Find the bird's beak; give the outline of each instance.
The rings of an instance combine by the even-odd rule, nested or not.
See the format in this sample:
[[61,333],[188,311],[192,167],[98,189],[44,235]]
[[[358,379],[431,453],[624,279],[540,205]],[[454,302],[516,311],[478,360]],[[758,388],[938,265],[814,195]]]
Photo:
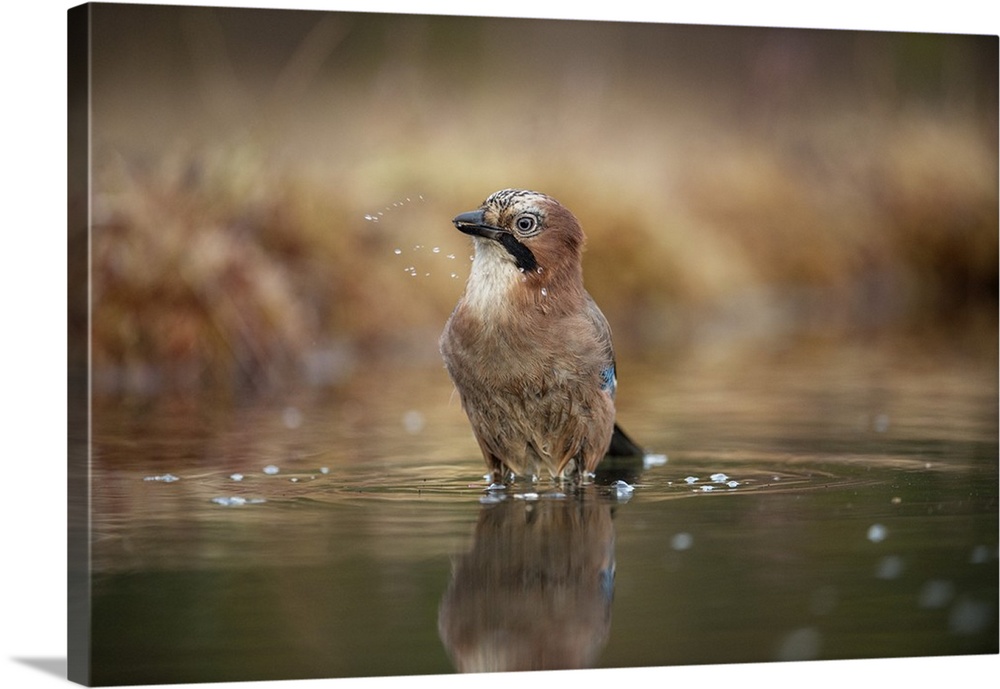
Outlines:
[[509,234],[506,230],[486,224],[484,220],[484,213],[481,209],[474,211],[466,212],[454,217],[453,222],[457,229],[464,233],[471,235],[480,236],[498,241],[503,234]]

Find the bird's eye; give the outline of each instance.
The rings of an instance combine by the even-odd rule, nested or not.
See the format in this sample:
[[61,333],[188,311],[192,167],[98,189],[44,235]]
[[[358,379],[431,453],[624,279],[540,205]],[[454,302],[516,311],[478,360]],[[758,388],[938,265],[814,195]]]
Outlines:
[[529,234],[535,231],[537,226],[537,219],[532,215],[527,214],[519,216],[516,220],[515,224],[517,231],[522,234]]

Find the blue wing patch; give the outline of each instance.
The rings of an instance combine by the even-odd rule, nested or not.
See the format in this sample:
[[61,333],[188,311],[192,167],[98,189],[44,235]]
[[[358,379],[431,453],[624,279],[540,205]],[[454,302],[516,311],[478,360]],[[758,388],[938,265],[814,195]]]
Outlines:
[[615,575],[615,564],[613,562],[599,572],[599,586],[602,596],[609,602],[613,599]]
[[614,397],[617,385],[615,365],[612,363],[603,369],[601,373],[602,379],[602,384],[601,388],[603,391],[607,391]]

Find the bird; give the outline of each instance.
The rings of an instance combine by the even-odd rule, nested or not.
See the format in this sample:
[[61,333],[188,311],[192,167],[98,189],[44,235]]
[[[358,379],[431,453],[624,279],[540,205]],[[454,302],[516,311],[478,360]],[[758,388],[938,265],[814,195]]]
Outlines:
[[503,485],[523,477],[535,481],[546,472],[555,480],[587,481],[605,455],[642,455],[642,450],[617,425],[615,407],[617,374],[610,324],[583,284],[582,259],[585,237],[579,221],[565,206],[544,193],[522,189],[503,189],[490,194],[477,209],[457,215],[452,222],[458,230],[472,237],[475,252],[465,290],[446,323],[439,341],[442,358],[470,423],[493,483]]

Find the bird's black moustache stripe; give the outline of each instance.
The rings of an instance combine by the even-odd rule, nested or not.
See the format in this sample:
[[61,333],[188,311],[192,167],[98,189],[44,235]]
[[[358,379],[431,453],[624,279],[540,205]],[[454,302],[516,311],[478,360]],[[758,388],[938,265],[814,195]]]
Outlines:
[[538,265],[534,255],[530,249],[522,243],[508,230],[484,223],[483,211],[481,209],[460,214],[454,218],[452,222],[461,232],[471,235],[482,237],[496,241],[502,245],[514,259],[519,269],[526,272],[536,270]]
[[497,240],[511,255],[515,260],[516,265],[523,271],[528,272],[533,272],[537,269],[538,265],[534,255],[528,247],[519,241],[511,234],[507,232],[502,232],[497,236]]

